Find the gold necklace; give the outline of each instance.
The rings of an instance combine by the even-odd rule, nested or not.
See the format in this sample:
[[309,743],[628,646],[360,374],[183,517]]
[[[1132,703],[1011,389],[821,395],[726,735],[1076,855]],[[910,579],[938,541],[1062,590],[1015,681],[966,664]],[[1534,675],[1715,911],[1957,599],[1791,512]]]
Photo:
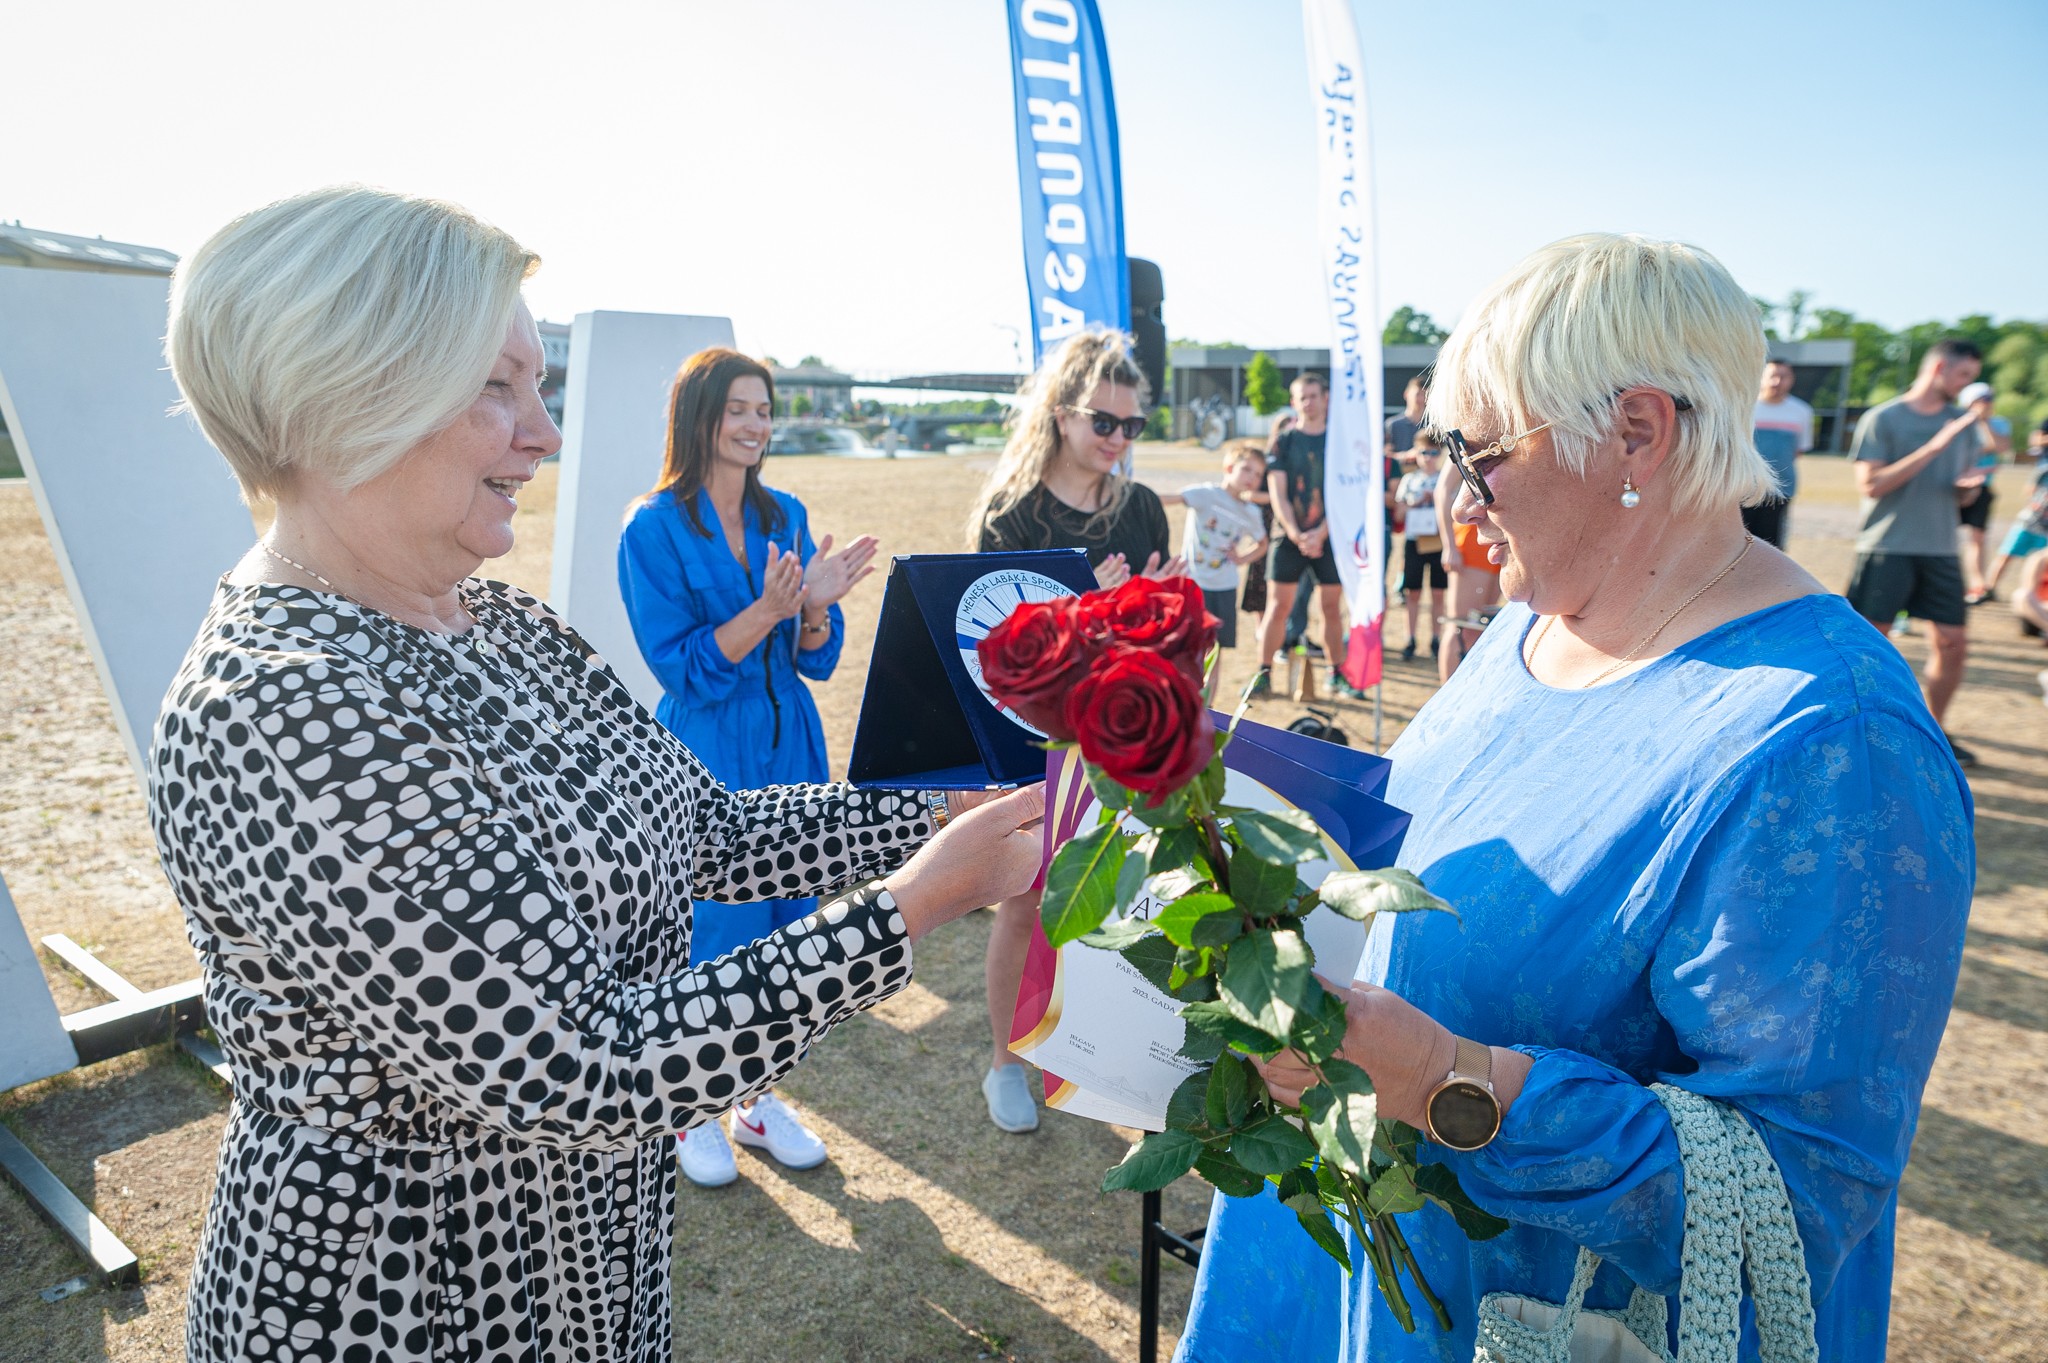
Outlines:
[[307,575],[319,582],[329,592],[339,594],[338,590],[330,580],[316,571],[284,555],[273,547],[267,540],[259,540],[258,547],[275,560]]
[[[1596,676],[1576,689],[1586,689],[1598,684],[1631,662],[1654,642],[1675,619],[1705,594],[1728,576],[1742,560],[1753,542],[1753,535],[1746,533],[1743,546],[1736,556],[1719,574],[1696,591],[1653,630],[1613,664]],[[1546,617],[1530,649],[1530,658],[1533,659],[1543,643],[1551,624],[1557,616]]]

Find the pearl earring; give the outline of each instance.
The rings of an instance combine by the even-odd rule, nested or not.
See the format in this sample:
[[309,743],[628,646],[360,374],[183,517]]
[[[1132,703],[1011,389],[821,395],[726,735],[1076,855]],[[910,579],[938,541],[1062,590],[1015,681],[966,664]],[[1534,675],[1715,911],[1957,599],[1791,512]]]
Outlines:
[[1625,474],[1624,489],[1620,497],[1620,503],[1626,509],[1634,509],[1640,504],[1641,498],[1640,494],[1634,487],[1631,480]]

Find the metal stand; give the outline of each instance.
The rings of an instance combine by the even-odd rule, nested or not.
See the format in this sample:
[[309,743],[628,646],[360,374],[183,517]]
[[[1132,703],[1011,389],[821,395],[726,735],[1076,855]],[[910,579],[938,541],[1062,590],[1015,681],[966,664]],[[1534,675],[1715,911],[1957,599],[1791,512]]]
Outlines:
[[[71,939],[60,934],[43,937],[41,945],[114,1001],[61,1018],[82,1066],[148,1046],[174,1034],[178,1045],[226,1082],[229,1069],[219,1048],[193,1030],[204,1023],[199,980],[153,991],[141,990]],[[69,1241],[91,1266],[95,1276],[115,1287],[139,1282],[137,1257],[13,1134],[0,1126],[0,1172],[17,1185],[38,1214]]]
[[1141,1283],[1139,1361],[1143,1363],[1158,1363],[1160,1257],[1163,1252],[1193,1267],[1200,1265],[1201,1253],[1200,1242],[1206,1234],[1206,1228],[1197,1228],[1184,1235],[1167,1230],[1162,1223],[1163,1199],[1159,1191],[1142,1194],[1141,1258]]

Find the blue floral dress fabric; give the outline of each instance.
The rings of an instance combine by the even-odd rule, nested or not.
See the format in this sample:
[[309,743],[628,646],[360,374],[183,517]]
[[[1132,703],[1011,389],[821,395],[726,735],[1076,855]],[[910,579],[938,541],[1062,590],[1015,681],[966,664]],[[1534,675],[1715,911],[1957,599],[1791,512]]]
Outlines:
[[[1475,1244],[1434,1206],[1403,1220],[1410,1244],[1455,1321],[1440,1332],[1410,1286],[1419,1328],[1403,1333],[1365,1272],[1346,1277],[1270,1206],[1219,1199],[1182,1357],[1195,1363],[1270,1357],[1470,1361],[1477,1300],[1495,1289],[1561,1301],[1581,1244],[1606,1259],[1587,1304],[1622,1307],[1634,1281],[1669,1297],[1675,1327],[1685,1204],[1673,1128],[1646,1084],[1666,1081],[1731,1105],[1757,1128],[1785,1176],[1813,1283],[1821,1358],[1859,1363],[1885,1357],[1897,1188],[1954,991],[1975,871],[1969,790],[1899,653],[1836,596],[1814,595],[1764,609],[1715,629],[1631,675],[1589,690],[1554,690],[1529,675],[1521,649],[1536,617],[1511,605],[1393,747],[1387,800],[1415,816],[1399,859],[1462,915],[1410,915],[1378,927],[1357,973],[1396,991],[1458,1033],[1534,1057],[1526,1085],[1491,1145],[1468,1155],[1425,1144],[1479,1204],[1515,1224],[1504,1236]],[[1741,1357],[1758,1356],[1747,1302]],[[1309,1304],[1259,1293],[1294,1290],[1308,1277]]]
[[[702,490],[695,495],[698,514],[709,535],[698,534],[672,492],[662,492],[635,510],[624,528],[617,557],[621,592],[641,652],[665,691],[655,715],[730,790],[827,782],[829,765],[820,715],[803,679],[825,681],[835,669],[844,641],[844,616],[836,604],[829,608],[830,636],[820,648],[800,650],[798,618],[782,621],[749,655],[734,663],[719,648],[713,632],[759,598],[769,543],[808,562],[815,552],[805,508],[795,496],[768,488],[783,513],[781,526],[769,534],[751,504],[742,502],[748,563],[743,568],[728,547],[718,514]],[[690,957],[693,966],[717,959],[813,912],[815,898],[699,906]]]

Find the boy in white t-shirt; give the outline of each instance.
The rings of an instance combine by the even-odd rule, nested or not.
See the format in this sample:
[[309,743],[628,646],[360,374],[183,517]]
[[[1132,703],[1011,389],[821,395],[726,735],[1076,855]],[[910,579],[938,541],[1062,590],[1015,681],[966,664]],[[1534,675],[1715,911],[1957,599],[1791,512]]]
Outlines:
[[1396,486],[1394,501],[1405,509],[1403,577],[1408,640],[1401,653],[1403,661],[1415,658],[1418,645],[1418,610],[1427,584],[1428,597],[1427,618],[1431,626],[1431,650],[1434,657],[1438,650],[1437,611],[1449,584],[1443,562],[1442,541],[1436,517],[1436,493],[1443,466],[1442,452],[1433,433],[1425,428],[1417,431],[1411,453],[1418,467],[1403,475]]
[[1266,553],[1267,530],[1259,504],[1265,500],[1266,459],[1256,442],[1237,442],[1226,451],[1223,482],[1191,485],[1174,494],[1161,494],[1162,505],[1185,505],[1188,509],[1186,536],[1182,551],[1189,563],[1189,574],[1202,589],[1209,612],[1218,620],[1218,642],[1224,648],[1235,648],[1239,566]]

